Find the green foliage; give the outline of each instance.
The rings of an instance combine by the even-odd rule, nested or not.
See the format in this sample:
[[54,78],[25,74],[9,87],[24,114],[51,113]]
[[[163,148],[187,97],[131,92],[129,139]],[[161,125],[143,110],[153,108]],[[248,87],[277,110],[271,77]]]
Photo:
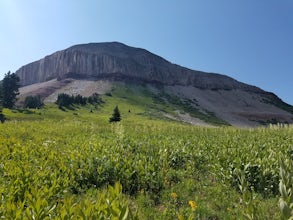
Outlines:
[[[65,112],[49,106],[39,109],[30,110],[31,114],[4,109],[5,114],[9,120],[4,124],[0,124],[0,216],[4,219],[248,219],[279,219],[288,215],[287,208],[279,209],[278,202],[280,196],[275,188],[281,180],[284,186],[280,187],[282,200],[290,207],[290,183],[293,137],[293,126],[250,129],[239,129],[227,127],[216,128],[196,127],[166,121],[154,120],[135,114],[140,108],[134,108],[131,114],[124,114],[121,123],[108,123],[108,111],[113,108],[113,101],[110,105],[107,101],[102,110],[95,114],[89,113],[90,106],[79,107],[75,116],[69,111]],[[120,102],[119,106],[125,113],[129,108],[129,102],[123,106]],[[284,165],[280,164],[279,157],[284,158]],[[280,165],[284,170],[279,177]],[[114,96],[108,98],[117,101]]]
[[82,105],[86,105],[87,103],[92,104],[98,104],[102,103],[102,101],[98,94],[96,93],[89,97],[84,97],[79,94],[75,96],[73,95],[70,96],[70,95],[63,93],[59,94],[58,95],[56,103],[57,104],[59,108],[68,107],[74,104]]
[[59,93],[57,99],[56,104],[57,104],[59,108],[66,107],[68,107],[73,104],[75,100],[74,96],[71,96],[67,94],[63,93],[60,94]]
[[116,106],[113,111],[113,113],[111,117],[109,118],[109,122],[117,122],[121,121],[121,117],[120,112],[118,106]]
[[24,108],[40,108],[45,104],[42,101],[40,96],[27,96],[25,99],[24,104]]
[[99,104],[103,103],[102,99],[100,98],[99,94],[95,93],[93,94],[89,97],[87,98],[87,102],[90,104]]
[[282,157],[284,158],[280,158],[280,177],[279,190],[280,194],[279,205],[282,215],[283,220],[284,219],[288,219],[292,220],[293,218],[293,159],[291,154],[289,158]]
[[14,73],[7,72],[9,73],[5,74],[4,78],[2,82],[2,91],[3,103],[3,107],[10,108],[12,108],[14,105],[16,100],[16,96],[20,93],[18,92],[19,86],[19,77]]
[[119,102],[119,106],[121,106],[120,102],[126,103],[126,99],[129,104],[142,108],[140,114],[150,117],[148,118],[154,118],[161,119],[165,118],[165,113],[176,116],[178,110],[189,114],[193,117],[198,118],[208,123],[221,126],[225,126],[230,125],[224,121],[219,118],[212,112],[204,111],[199,109],[197,101],[188,99],[183,99],[175,95],[173,96],[165,92],[163,88],[150,89],[146,86],[140,85],[132,85],[125,88],[122,84],[116,83],[112,90],[111,96],[106,94],[108,100],[116,99],[114,100]]

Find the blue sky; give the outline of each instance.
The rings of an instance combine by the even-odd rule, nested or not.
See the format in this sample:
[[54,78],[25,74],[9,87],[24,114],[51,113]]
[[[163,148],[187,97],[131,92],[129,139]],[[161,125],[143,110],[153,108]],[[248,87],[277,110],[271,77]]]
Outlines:
[[42,58],[56,51],[81,43],[118,41],[131,46],[144,48],[172,62],[192,69],[220,73],[230,76],[240,81],[260,87],[265,90],[273,92],[286,102],[293,104],[292,84],[293,80],[293,0],[24,0],[0,0],[0,80],[9,70],[13,72],[23,65]]

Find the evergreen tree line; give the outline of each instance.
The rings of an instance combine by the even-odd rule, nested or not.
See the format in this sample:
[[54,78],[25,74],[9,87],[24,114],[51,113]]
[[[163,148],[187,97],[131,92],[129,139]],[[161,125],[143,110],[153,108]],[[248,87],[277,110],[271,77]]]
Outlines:
[[44,104],[40,96],[27,96],[25,99],[24,104],[24,108],[41,108]]
[[63,93],[60,94],[58,94],[58,95],[56,103],[57,104],[59,108],[66,107],[68,107],[74,104],[82,105],[86,105],[87,103],[92,104],[98,104],[103,102],[97,93],[95,93],[89,97],[84,97],[79,94],[75,96],[74,95],[70,95]]

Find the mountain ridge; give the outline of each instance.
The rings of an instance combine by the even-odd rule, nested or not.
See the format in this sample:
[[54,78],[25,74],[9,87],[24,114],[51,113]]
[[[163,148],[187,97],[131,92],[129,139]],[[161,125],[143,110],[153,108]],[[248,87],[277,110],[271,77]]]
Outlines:
[[122,75],[148,81],[171,85],[190,85],[205,89],[230,89],[239,88],[261,92],[265,92],[259,88],[238,81],[225,75],[216,73],[210,73],[194,70],[171,63],[163,58],[144,49],[131,47],[121,43],[114,42],[108,43],[97,43],[81,44],[70,47],[64,50],[58,51],[39,60],[26,65],[17,70],[16,74],[20,76],[22,86],[47,81],[54,78],[63,79],[67,75],[74,74],[86,77],[94,76],[97,77],[105,77],[106,74],[113,75]]

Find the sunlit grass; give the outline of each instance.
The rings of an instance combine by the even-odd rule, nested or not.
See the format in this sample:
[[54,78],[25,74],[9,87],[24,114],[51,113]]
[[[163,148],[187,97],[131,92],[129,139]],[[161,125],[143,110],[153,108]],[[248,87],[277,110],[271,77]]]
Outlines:
[[[148,219],[205,219],[209,218],[230,219],[244,219],[254,213],[260,219],[280,219],[281,214],[278,207],[279,157],[291,159],[293,140],[293,126],[250,129],[240,129],[229,127],[199,127],[155,117],[155,113],[145,114],[149,109],[144,103],[154,104],[150,98],[143,96],[146,100],[138,100],[134,94],[132,99],[124,99],[125,93],[129,96],[135,91],[127,91],[114,91],[112,96],[106,95],[101,98],[105,101],[102,105],[73,106],[69,109],[61,110],[54,104],[47,104],[43,109],[27,110],[3,110],[8,120],[4,124],[0,124],[0,191],[3,195],[0,205],[0,215],[13,219],[18,215],[24,217],[37,211],[36,206],[42,207],[47,216],[61,219],[61,215],[71,215],[75,218],[81,218],[81,212],[93,217],[98,215],[106,207],[108,198],[114,201],[112,208],[123,214],[130,210],[129,218]],[[122,113],[122,122],[109,124],[109,119],[116,104]],[[123,195],[117,192],[106,193],[107,186],[117,182],[121,182]],[[98,202],[99,194],[102,199]],[[72,210],[71,214],[65,210]]]

